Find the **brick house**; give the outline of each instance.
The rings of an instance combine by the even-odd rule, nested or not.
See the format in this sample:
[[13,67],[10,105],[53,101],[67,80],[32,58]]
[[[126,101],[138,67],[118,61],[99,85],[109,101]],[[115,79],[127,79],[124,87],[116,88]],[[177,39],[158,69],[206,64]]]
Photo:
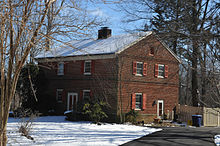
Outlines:
[[36,57],[39,65],[44,67],[43,69],[47,78],[48,84],[47,94],[56,99],[56,107],[55,109],[57,113],[62,113],[66,110],[70,110],[75,107],[81,101],[93,100],[95,98],[100,97],[106,100],[110,104],[107,114],[115,121],[120,113],[126,113],[133,109],[139,111],[140,116],[139,118],[146,121],[152,120],[152,118],[161,117],[169,111],[172,111],[176,104],[178,104],[179,86],[179,65],[180,61],[174,53],[152,32],[143,32],[131,34],[126,34],[115,36],[111,36],[111,30],[105,27],[98,32],[98,39],[94,40],[89,40],[73,41],[65,46],[42,53]]

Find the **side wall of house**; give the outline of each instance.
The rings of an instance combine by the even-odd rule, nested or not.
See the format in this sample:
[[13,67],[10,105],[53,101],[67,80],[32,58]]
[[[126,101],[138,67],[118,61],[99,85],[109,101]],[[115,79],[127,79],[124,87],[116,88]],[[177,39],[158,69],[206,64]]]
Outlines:
[[[137,93],[141,93],[142,95],[146,95],[146,99],[142,100],[142,109],[137,110],[141,116],[139,120],[144,120],[145,122],[154,120],[152,118],[156,118],[158,113],[157,106],[159,100],[163,100],[164,105],[163,110],[166,115],[168,111],[172,111],[174,107],[178,104],[179,88],[179,75],[178,77],[179,69],[179,63],[174,57],[155,37],[151,35],[132,46],[121,53],[119,59],[120,57],[119,65],[121,66],[119,70],[119,80],[121,80],[118,85],[119,89],[118,90],[119,104],[122,109],[124,113],[128,112],[132,109],[132,94]],[[168,77],[161,78],[155,77],[155,64],[160,64],[165,65],[168,69]],[[146,64],[146,75],[140,76],[133,73],[134,66],[134,62],[141,62]],[[151,49],[153,49],[154,53],[152,56]],[[144,104],[144,110],[143,107],[143,103]],[[135,106],[134,102],[133,106]]]

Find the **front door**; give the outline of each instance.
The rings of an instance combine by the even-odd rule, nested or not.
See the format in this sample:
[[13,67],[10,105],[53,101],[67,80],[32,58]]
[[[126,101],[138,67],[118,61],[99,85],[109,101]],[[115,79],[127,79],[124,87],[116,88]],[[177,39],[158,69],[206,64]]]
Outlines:
[[75,110],[76,112],[77,108],[78,97],[77,93],[68,93],[67,102],[67,110]]
[[163,100],[158,100],[157,105],[157,116],[158,118],[162,118],[162,117],[164,113],[164,104]]

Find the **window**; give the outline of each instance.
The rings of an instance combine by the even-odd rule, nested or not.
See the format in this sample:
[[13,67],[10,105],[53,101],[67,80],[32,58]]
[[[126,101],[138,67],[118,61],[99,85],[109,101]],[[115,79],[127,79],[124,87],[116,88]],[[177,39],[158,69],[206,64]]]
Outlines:
[[147,63],[142,62],[138,62],[134,61],[133,64],[133,74],[137,76],[145,76],[147,73]]
[[165,73],[164,66],[164,65],[159,64],[158,67],[158,77],[160,77],[164,78],[164,73],[165,75],[164,71]]
[[160,78],[168,78],[168,66],[166,65],[159,64],[155,64],[155,77]]
[[61,62],[57,64],[59,65],[58,66],[57,75],[64,75],[64,64],[65,63]]
[[86,75],[90,75],[91,73],[91,61],[85,61],[84,64],[84,74]]
[[136,94],[136,98],[135,109],[142,109],[142,93],[136,93],[135,96]]
[[143,63],[141,62],[137,62],[137,71],[136,75],[143,75]]
[[56,94],[57,103],[58,102],[62,102],[62,99],[63,89],[57,89]]
[[154,56],[154,49],[155,48],[151,47],[149,53],[150,56]]
[[83,100],[85,101],[89,101],[90,99],[90,94],[91,94],[90,90],[83,90]]
[[146,109],[146,94],[144,93],[133,93],[132,96],[132,109],[137,110],[142,110]]

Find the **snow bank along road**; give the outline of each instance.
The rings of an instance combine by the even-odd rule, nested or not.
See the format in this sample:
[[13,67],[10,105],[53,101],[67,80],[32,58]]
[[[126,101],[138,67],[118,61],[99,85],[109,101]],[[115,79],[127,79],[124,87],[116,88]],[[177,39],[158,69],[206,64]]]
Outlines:
[[29,135],[35,139],[33,140],[28,139],[21,135],[18,131],[20,125],[19,123],[20,119],[9,118],[8,124],[7,129],[8,127],[8,145],[18,146],[43,145],[51,145],[56,146],[60,145],[65,146],[81,145],[86,146],[86,145],[90,146],[95,145],[95,146],[100,145],[105,145],[109,146],[114,145],[119,145],[133,140],[157,131],[159,131],[162,129],[157,129],[130,125],[116,124],[108,124],[98,125],[92,124],[88,122],[73,122],[65,121],[65,116],[49,116],[45,117],[41,117],[37,118],[33,124],[32,129]]

